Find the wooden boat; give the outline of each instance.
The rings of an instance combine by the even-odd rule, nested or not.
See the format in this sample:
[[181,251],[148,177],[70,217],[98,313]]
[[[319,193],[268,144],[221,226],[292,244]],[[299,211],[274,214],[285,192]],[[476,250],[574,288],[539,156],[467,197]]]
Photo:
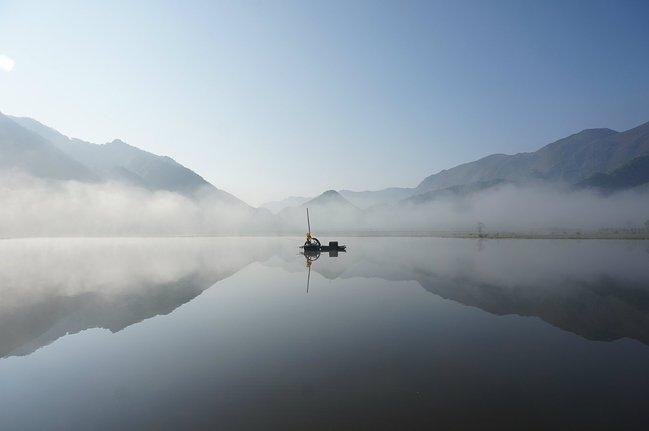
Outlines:
[[339,245],[338,241],[329,241],[328,245],[322,245],[320,241],[315,237],[311,235],[310,224],[309,212],[308,208],[306,209],[307,216],[308,231],[306,235],[306,239],[305,244],[299,247],[304,250],[305,254],[307,252],[313,253],[318,252],[329,252],[330,254],[336,252],[346,252],[346,245]]

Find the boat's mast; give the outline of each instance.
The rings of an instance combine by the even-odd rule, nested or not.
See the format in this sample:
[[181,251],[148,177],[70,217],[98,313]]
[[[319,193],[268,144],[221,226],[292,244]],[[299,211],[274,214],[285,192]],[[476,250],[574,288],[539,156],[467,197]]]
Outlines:
[[311,237],[310,223],[309,214],[309,210],[310,209],[306,208],[307,217],[308,229],[308,237]]

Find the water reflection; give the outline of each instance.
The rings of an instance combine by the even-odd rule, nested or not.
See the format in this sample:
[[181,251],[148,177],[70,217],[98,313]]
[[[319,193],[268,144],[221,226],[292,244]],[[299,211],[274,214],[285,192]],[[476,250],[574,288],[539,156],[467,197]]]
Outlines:
[[[308,293],[310,284],[311,274],[311,267],[313,263],[320,258],[323,253],[318,250],[304,250],[299,253],[304,256],[306,262],[307,274],[307,278],[306,293]],[[339,254],[339,250],[329,250],[323,254],[331,258],[337,258]]]
[[351,252],[337,257],[312,253],[303,254],[302,260],[296,258],[292,239],[234,238],[184,238],[180,239],[65,239],[1,241],[0,249],[0,356],[27,355],[65,335],[91,328],[105,328],[115,332],[148,318],[169,313],[255,261],[291,272],[306,271],[306,292],[310,289],[312,269],[327,279],[377,278],[390,281],[415,281],[429,293],[498,315],[535,316],[552,325],[591,340],[610,341],[628,337],[649,345],[649,258],[644,244],[618,241],[505,241],[378,238],[352,239]]
[[614,241],[483,241],[419,238],[356,238],[348,241],[349,251],[336,257],[299,255],[293,238],[178,238],[174,239],[125,239],[0,241],[0,395],[2,429],[482,429],[486,428],[513,429],[611,429],[647,425],[644,410],[649,382],[649,276],[645,243]]
[[188,239],[35,239],[0,242],[0,356],[27,355],[67,334],[72,334],[91,328],[103,328],[116,332],[150,317],[167,314],[198,296],[206,289],[237,272],[252,262],[266,259],[271,253],[267,243],[240,239]]
[[[350,258],[339,262],[323,262],[314,270],[329,279],[363,277],[397,281],[414,281],[433,294],[498,315],[536,316],[555,326],[592,340],[611,341],[627,337],[649,344],[649,266],[646,245],[641,242],[609,241],[529,241],[441,240],[401,238],[379,239],[373,238],[355,242]],[[286,270],[296,270],[288,259],[283,265]]]

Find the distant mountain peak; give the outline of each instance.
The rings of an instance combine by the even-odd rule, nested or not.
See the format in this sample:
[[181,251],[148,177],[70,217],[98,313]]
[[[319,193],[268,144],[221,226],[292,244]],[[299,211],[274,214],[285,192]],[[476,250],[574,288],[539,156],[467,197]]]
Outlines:
[[125,142],[120,139],[115,139],[108,144],[110,145],[117,145],[130,146]]
[[290,197],[277,201],[266,202],[260,205],[261,208],[265,208],[273,213],[277,213],[286,208],[295,206],[299,206],[311,199],[310,197],[296,196],[290,196]]
[[309,201],[310,202],[317,200],[326,200],[339,199],[346,200],[341,194],[334,190],[327,190]]
[[319,196],[324,197],[329,197],[340,196],[342,199],[342,196],[335,190],[331,189],[324,192]]
[[338,192],[334,190],[327,190],[318,196],[303,204],[303,206],[315,205],[322,204],[330,204],[334,203],[337,204],[341,204],[354,206]]
[[581,131],[573,135],[578,135],[599,136],[604,136],[617,133],[619,132],[609,128],[587,128],[589,129],[584,129]]
[[301,227],[305,224],[305,209],[310,209],[311,221],[312,226],[316,226],[316,230],[339,228],[347,225],[359,223],[363,216],[362,210],[355,206],[338,192],[334,190],[327,190],[318,196],[306,202],[299,206],[286,207],[277,214],[288,223],[296,228]]

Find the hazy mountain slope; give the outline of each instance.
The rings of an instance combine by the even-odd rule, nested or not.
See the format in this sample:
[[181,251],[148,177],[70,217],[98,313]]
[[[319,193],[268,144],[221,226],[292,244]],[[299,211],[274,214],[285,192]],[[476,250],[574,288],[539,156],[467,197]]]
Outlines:
[[366,209],[372,206],[393,203],[406,198],[413,194],[413,189],[407,188],[398,188],[394,187],[376,191],[362,191],[360,192],[348,190],[340,190],[339,193],[353,204],[360,208]]
[[25,129],[8,117],[0,113],[0,170],[12,170],[16,169],[37,177],[65,180],[92,181],[97,180],[97,176],[80,163],[67,155],[41,136],[29,130]]
[[312,229],[316,232],[319,230],[347,228],[360,225],[363,215],[363,211],[351,203],[335,190],[329,190],[316,197],[306,202],[299,206],[289,207],[279,212],[278,216],[292,229],[306,229],[306,208],[309,208],[311,219]]
[[415,188],[415,194],[451,187],[453,186],[505,178],[516,180],[522,180],[530,172],[534,155],[526,153],[522,153],[513,156],[498,154],[491,155],[479,160],[461,165],[438,173],[428,177]]
[[277,213],[285,208],[300,205],[312,199],[308,197],[292,196],[279,201],[274,201],[263,203],[259,208],[265,208],[273,213]]
[[610,171],[637,157],[649,154],[649,122],[635,128],[619,133],[609,129],[589,129],[551,143],[533,153],[521,153],[513,155],[494,155],[428,176],[417,188],[417,192],[422,192],[479,181],[488,181],[498,179],[504,179],[517,181],[538,178],[554,181],[578,182],[598,172]]
[[156,155],[127,144],[120,140],[115,140],[107,144],[99,145],[76,139],[72,139],[30,118],[23,118],[13,117],[16,122],[49,140],[61,151],[89,168],[102,178],[117,180],[149,188],[153,190],[165,190],[179,193],[190,196],[207,197],[232,204],[248,206],[234,196],[213,186],[199,175],[168,157]]
[[415,188],[391,188],[375,191],[356,192],[342,189],[341,194],[359,207],[366,208],[375,205],[392,204],[420,194],[460,186],[500,180],[505,180],[520,183],[538,180],[574,184],[600,172],[609,172],[640,156],[649,155],[649,122],[621,133],[605,128],[587,129],[549,144],[534,152],[510,155],[502,154],[493,154],[472,162],[441,171],[426,178]]
[[357,208],[341,195],[341,194],[334,190],[329,190],[324,192],[320,195],[308,201],[301,205],[303,207],[311,207],[330,206],[334,205],[357,210]]
[[584,154],[584,150],[588,148],[593,142],[611,135],[618,134],[614,130],[603,128],[599,129],[588,129],[559,140],[545,146],[534,153],[534,162],[532,168],[547,178],[571,179],[585,175],[582,173],[589,159],[593,161],[598,158],[595,154]]
[[627,189],[643,185],[649,183],[649,155],[636,158],[609,173],[598,173],[579,183],[578,187],[597,188],[606,191],[613,191]]
[[457,185],[442,189],[430,191],[425,193],[418,194],[406,199],[400,201],[401,203],[412,204],[421,204],[431,202],[439,199],[464,197],[495,187],[510,183],[508,180],[496,179],[495,180],[483,181],[462,185]]

